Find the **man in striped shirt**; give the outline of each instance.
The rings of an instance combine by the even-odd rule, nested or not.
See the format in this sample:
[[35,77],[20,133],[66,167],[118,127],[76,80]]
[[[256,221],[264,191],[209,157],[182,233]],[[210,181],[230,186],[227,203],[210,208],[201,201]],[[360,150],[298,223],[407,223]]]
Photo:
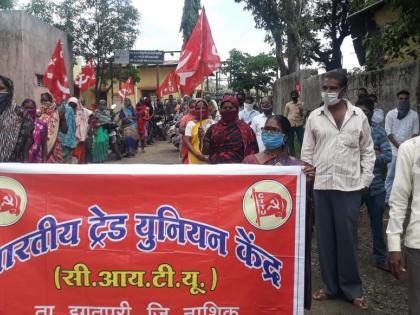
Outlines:
[[331,298],[342,297],[350,301],[357,307],[361,309],[367,309],[368,305],[362,294],[362,285],[358,270],[357,257],[357,220],[363,193],[367,193],[369,187],[373,179],[373,171],[376,158],[368,119],[361,109],[354,106],[344,98],[347,86],[347,76],[341,72],[331,71],[325,74],[322,86],[322,97],[325,105],[315,109],[308,118],[302,147],[301,160],[313,166],[316,172],[314,186],[315,217],[321,273],[325,288],[314,293],[313,298],[319,301]]

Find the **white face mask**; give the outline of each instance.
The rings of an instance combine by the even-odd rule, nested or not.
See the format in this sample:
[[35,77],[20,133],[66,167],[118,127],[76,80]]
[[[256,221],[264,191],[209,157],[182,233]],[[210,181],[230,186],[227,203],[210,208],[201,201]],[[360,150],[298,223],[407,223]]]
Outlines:
[[244,103],[244,110],[248,112],[252,111],[253,109],[253,104],[251,103],[252,104],[248,103]]
[[325,92],[321,92],[322,98],[326,106],[333,106],[339,103],[341,100],[338,96],[339,93],[337,92],[331,92],[329,93]]

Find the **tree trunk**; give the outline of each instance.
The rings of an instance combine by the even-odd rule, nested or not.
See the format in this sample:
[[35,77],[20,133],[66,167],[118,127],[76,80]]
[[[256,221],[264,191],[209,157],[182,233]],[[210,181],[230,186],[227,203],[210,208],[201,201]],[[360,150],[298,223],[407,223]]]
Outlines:
[[288,41],[288,45],[287,49],[288,55],[288,67],[289,73],[293,73],[298,71],[299,70],[300,60],[300,53],[299,40],[297,35],[295,31],[291,30],[289,30],[287,35]]
[[285,76],[289,74],[289,70],[286,64],[284,59],[283,48],[283,42],[281,36],[282,35],[275,36],[273,33],[273,37],[275,42],[276,58],[279,65],[280,71],[280,75],[281,77]]

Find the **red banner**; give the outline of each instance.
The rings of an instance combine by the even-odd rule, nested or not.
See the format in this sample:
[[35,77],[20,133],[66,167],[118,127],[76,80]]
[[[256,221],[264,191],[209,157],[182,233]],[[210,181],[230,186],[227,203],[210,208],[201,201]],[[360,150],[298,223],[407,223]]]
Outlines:
[[74,81],[75,85],[77,85],[81,92],[83,92],[96,85],[96,80],[95,69],[94,64],[92,58],[90,58],[85,66],[82,67],[81,72],[76,78]]
[[156,96],[161,97],[165,95],[172,94],[179,91],[178,84],[179,84],[177,75],[176,74],[175,69],[168,74],[168,75],[156,92]]
[[121,84],[121,88],[119,92],[119,94],[123,100],[128,96],[131,95],[135,94],[134,87],[134,82],[131,76],[129,77],[128,77],[127,81]]
[[275,167],[240,165],[206,166],[147,166],[125,165],[87,166],[2,164],[0,175],[0,314],[125,314],[247,314],[303,314],[305,195],[305,180],[299,167]]

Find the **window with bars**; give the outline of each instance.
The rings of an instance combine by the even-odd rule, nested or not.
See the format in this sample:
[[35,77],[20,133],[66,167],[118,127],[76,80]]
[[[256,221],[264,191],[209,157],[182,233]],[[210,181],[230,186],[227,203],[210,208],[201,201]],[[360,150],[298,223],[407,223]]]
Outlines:
[[45,85],[43,81],[44,77],[44,75],[36,74],[36,79],[38,88],[39,87],[45,87]]

